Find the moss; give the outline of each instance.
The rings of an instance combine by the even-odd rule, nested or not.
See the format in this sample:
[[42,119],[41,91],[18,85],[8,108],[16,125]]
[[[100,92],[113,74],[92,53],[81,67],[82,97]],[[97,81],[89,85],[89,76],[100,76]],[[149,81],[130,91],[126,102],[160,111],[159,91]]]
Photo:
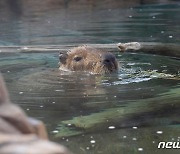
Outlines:
[[[136,102],[130,102],[124,107],[113,108],[105,110],[101,112],[95,113],[85,116],[74,117],[73,119],[61,122],[58,128],[60,132],[55,136],[58,137],[67,136],[71,136],[79,134],[86,132],[90,132],[99,131],[103,130],[108,129],[109,126],[124,123],[124,122],[134,118],[135,116],[139,116],[145,114],[149,112],[153,112],[157,114],[159,112],[164,111],[165,108],[167,108],[173,104],[171,103],[179,105],[178,104],[179,100],[180,88],[174,88],[176,89],[172,89],[168,92],[164,93],[157,97],[153,98],[144,99],[135,101]],[[68,124],[71,124],[71,127],[68,126]]]

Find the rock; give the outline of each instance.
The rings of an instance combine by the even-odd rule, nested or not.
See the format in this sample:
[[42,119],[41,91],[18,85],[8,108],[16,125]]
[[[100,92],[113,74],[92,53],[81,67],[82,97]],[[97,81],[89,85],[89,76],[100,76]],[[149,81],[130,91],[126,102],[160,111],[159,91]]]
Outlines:
[[0,153],[7,154],[11,153],[12,154],[70,154],[67,149],[63,146],[60,145],[46,140],[42,140],[40,139],[35,135],[24,135],[18,134],[20,135],[4,134],[0,133],[0,145],[1,145],[0,149]]
[[32,125],[34,130],[33,131],[39,138],[44,139],[48,139],[48,135],[47,134],[46,129],[43,122],[33,118],[28,118],[28,122]]
[[6,87],[1,76],[0,77],[0,153],[7,154],[11,153],[14,154],[35,154],[39,153],[48,154],[70,154],[70,152],[63,146],[56,143],[51,142],[47,140],[48,138],[45,126],[44,126],[43,122],[40,121],[32,118],[29,118],[21,108],[16,105],[11,103],[8,94]]

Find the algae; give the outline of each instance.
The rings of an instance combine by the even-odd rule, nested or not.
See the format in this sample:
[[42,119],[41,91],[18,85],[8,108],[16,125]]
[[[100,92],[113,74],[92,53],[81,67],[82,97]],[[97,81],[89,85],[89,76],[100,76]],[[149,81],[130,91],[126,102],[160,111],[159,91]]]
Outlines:
[[[107,130],[109,126],[114,125],[115,127],[118,123],[118,126],[123,127],[123,124],[121,125],[125,121],[140,115],[142,115],[148,112],[152,112],[156,111],[159,112],[165,108],[162,107],[168,107],[168,105],[177,105],[177,107],[180,107],[180,104],[178,104],[180,100],[180,88],[173,88],[175,89],[170,89],[169,92],[164,93],[156,97],[152,98],[136,100],[137,101],[130,102],[124,107],[120,107],[108,109],[105,110],[97,113],[93,113],[89,115],[75,117],[70,120],[63,121],[59,124],[57,129],[60,131],[54,136],[57,137],[61,137],[72,136],[89,132],[99,131],[103,130]],[[70,127],[67,125],[71,125]]]

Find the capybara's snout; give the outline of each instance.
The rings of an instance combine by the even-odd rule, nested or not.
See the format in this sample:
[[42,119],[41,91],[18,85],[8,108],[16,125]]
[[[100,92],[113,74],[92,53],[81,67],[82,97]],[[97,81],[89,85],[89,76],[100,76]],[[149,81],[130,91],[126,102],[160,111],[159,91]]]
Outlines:
[[105,53],[102,58],[102,60],[103,64],[108,66],[111,65],[115,64],[116,62],[116,58],[113,54],[109,53]]

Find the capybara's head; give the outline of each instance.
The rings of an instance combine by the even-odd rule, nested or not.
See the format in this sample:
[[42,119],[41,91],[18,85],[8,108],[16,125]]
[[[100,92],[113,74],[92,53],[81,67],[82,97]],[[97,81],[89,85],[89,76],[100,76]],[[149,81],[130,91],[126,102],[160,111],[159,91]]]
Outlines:
[[118,63],[115,56],[111,53],[110,52],[102,51],[98,49],[92,47],[86,46],[79,46],[81,47],[76,47],[70,50],[69,52],[65,53],[59,55],[60,65],[59,69],[63,70],[78,71],[85,71],[96,74],[102,74],[109,73],[107,74],[114,72],[118,70]]

